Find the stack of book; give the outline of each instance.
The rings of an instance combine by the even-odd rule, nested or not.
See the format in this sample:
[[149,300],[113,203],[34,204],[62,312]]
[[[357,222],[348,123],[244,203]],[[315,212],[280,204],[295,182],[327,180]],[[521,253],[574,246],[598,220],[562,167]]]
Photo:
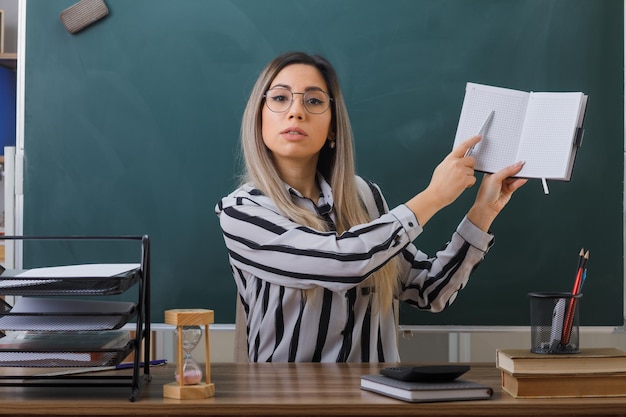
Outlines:
[[565,354],[541,354],[531,353],[529,349],[497,349],[496,364],[497,368],[501,370],[502,384],[503,391],[507,392],[517,398],[590,397],[603,397],[626,396],[626,352],[616,348],[582,348],[579,353]]

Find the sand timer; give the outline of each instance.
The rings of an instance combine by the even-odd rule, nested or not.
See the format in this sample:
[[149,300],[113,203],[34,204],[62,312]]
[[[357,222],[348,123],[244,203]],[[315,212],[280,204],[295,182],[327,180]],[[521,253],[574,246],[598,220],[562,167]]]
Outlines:
[[[214,386],[210,381],[209,324],[214,322],[213,310],[195,309],[177,309],[165,311],[165,323],[176,325],[177,355],[175,377],[176,381],[163,386],[163,396],[168,398],[183,399],[198,399],[212,397],[215,391]],[[205,378],[206,382],[202,382],[202,370],[193,358],[191,353],[201,339],[202,333],[202,325],[205,325],[205,359],[206,365]]]
[[[182,376],[183,380],[181,385],[195,385],[202,381],[202,371],[199,366],[193,358],[191,354],[192,350],[197,346],[202,336],[202,326],[184,326],[182,327],[177,327],[175,334],[177,338],[179,331],[182,331],[182,343],[183,357]],[[181,373],[179,373],[180,367],[177,366],[175,374],[176,381],[179,382],[181,377]]]

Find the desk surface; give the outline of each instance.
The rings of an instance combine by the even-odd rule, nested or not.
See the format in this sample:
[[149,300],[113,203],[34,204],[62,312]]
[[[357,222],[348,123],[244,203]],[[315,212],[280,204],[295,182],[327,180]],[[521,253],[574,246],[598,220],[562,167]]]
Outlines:
[[[173,381],[173,366],[151,368],[152,381],[146,385],[136,402],[128,401],[130,388],[118,388],[0,387],[0,415],[197,415],[225,416],[300,415],[367,415],[374,416],[395,415],[448,415],[508,415],[626,415],[626,398],[546,399],[516,399],[501,391],[499,372],[493,364],[474,364],[465,377],[491,386],[495,390],[492,400],[411,404],[359,389],[360,374],[375,373],[385,364],[224,364],[212,364],[211,379],[216,389],[215,397],[203,400],[178,400],[162,398],[162,385]],[[0,368],[0,373],[7,374],[15,369]]]

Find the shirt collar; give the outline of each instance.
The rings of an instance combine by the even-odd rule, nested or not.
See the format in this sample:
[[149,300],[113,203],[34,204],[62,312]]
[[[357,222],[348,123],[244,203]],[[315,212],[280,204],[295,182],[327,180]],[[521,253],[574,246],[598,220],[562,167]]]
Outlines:
[[[321,191],[317,206],[322,214],[327,213],[331,211],[334,204],[331,186],[319,172],[317,174],[317,178]],[[310,200],[306,198],[297,190],[285,183],[283,183],[285,188],[291,195],[300,199]]]

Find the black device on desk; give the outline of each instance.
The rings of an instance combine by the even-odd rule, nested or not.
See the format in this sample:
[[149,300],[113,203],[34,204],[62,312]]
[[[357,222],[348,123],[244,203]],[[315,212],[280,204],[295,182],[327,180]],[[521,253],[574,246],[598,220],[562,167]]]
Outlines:
[[381,369],[381,374],[388,377],[402,381],[421,382],[439,382],[452,381],[465,373],[470,369],[470,365],[458,365],[445,365],[401,366],[389,367]]

